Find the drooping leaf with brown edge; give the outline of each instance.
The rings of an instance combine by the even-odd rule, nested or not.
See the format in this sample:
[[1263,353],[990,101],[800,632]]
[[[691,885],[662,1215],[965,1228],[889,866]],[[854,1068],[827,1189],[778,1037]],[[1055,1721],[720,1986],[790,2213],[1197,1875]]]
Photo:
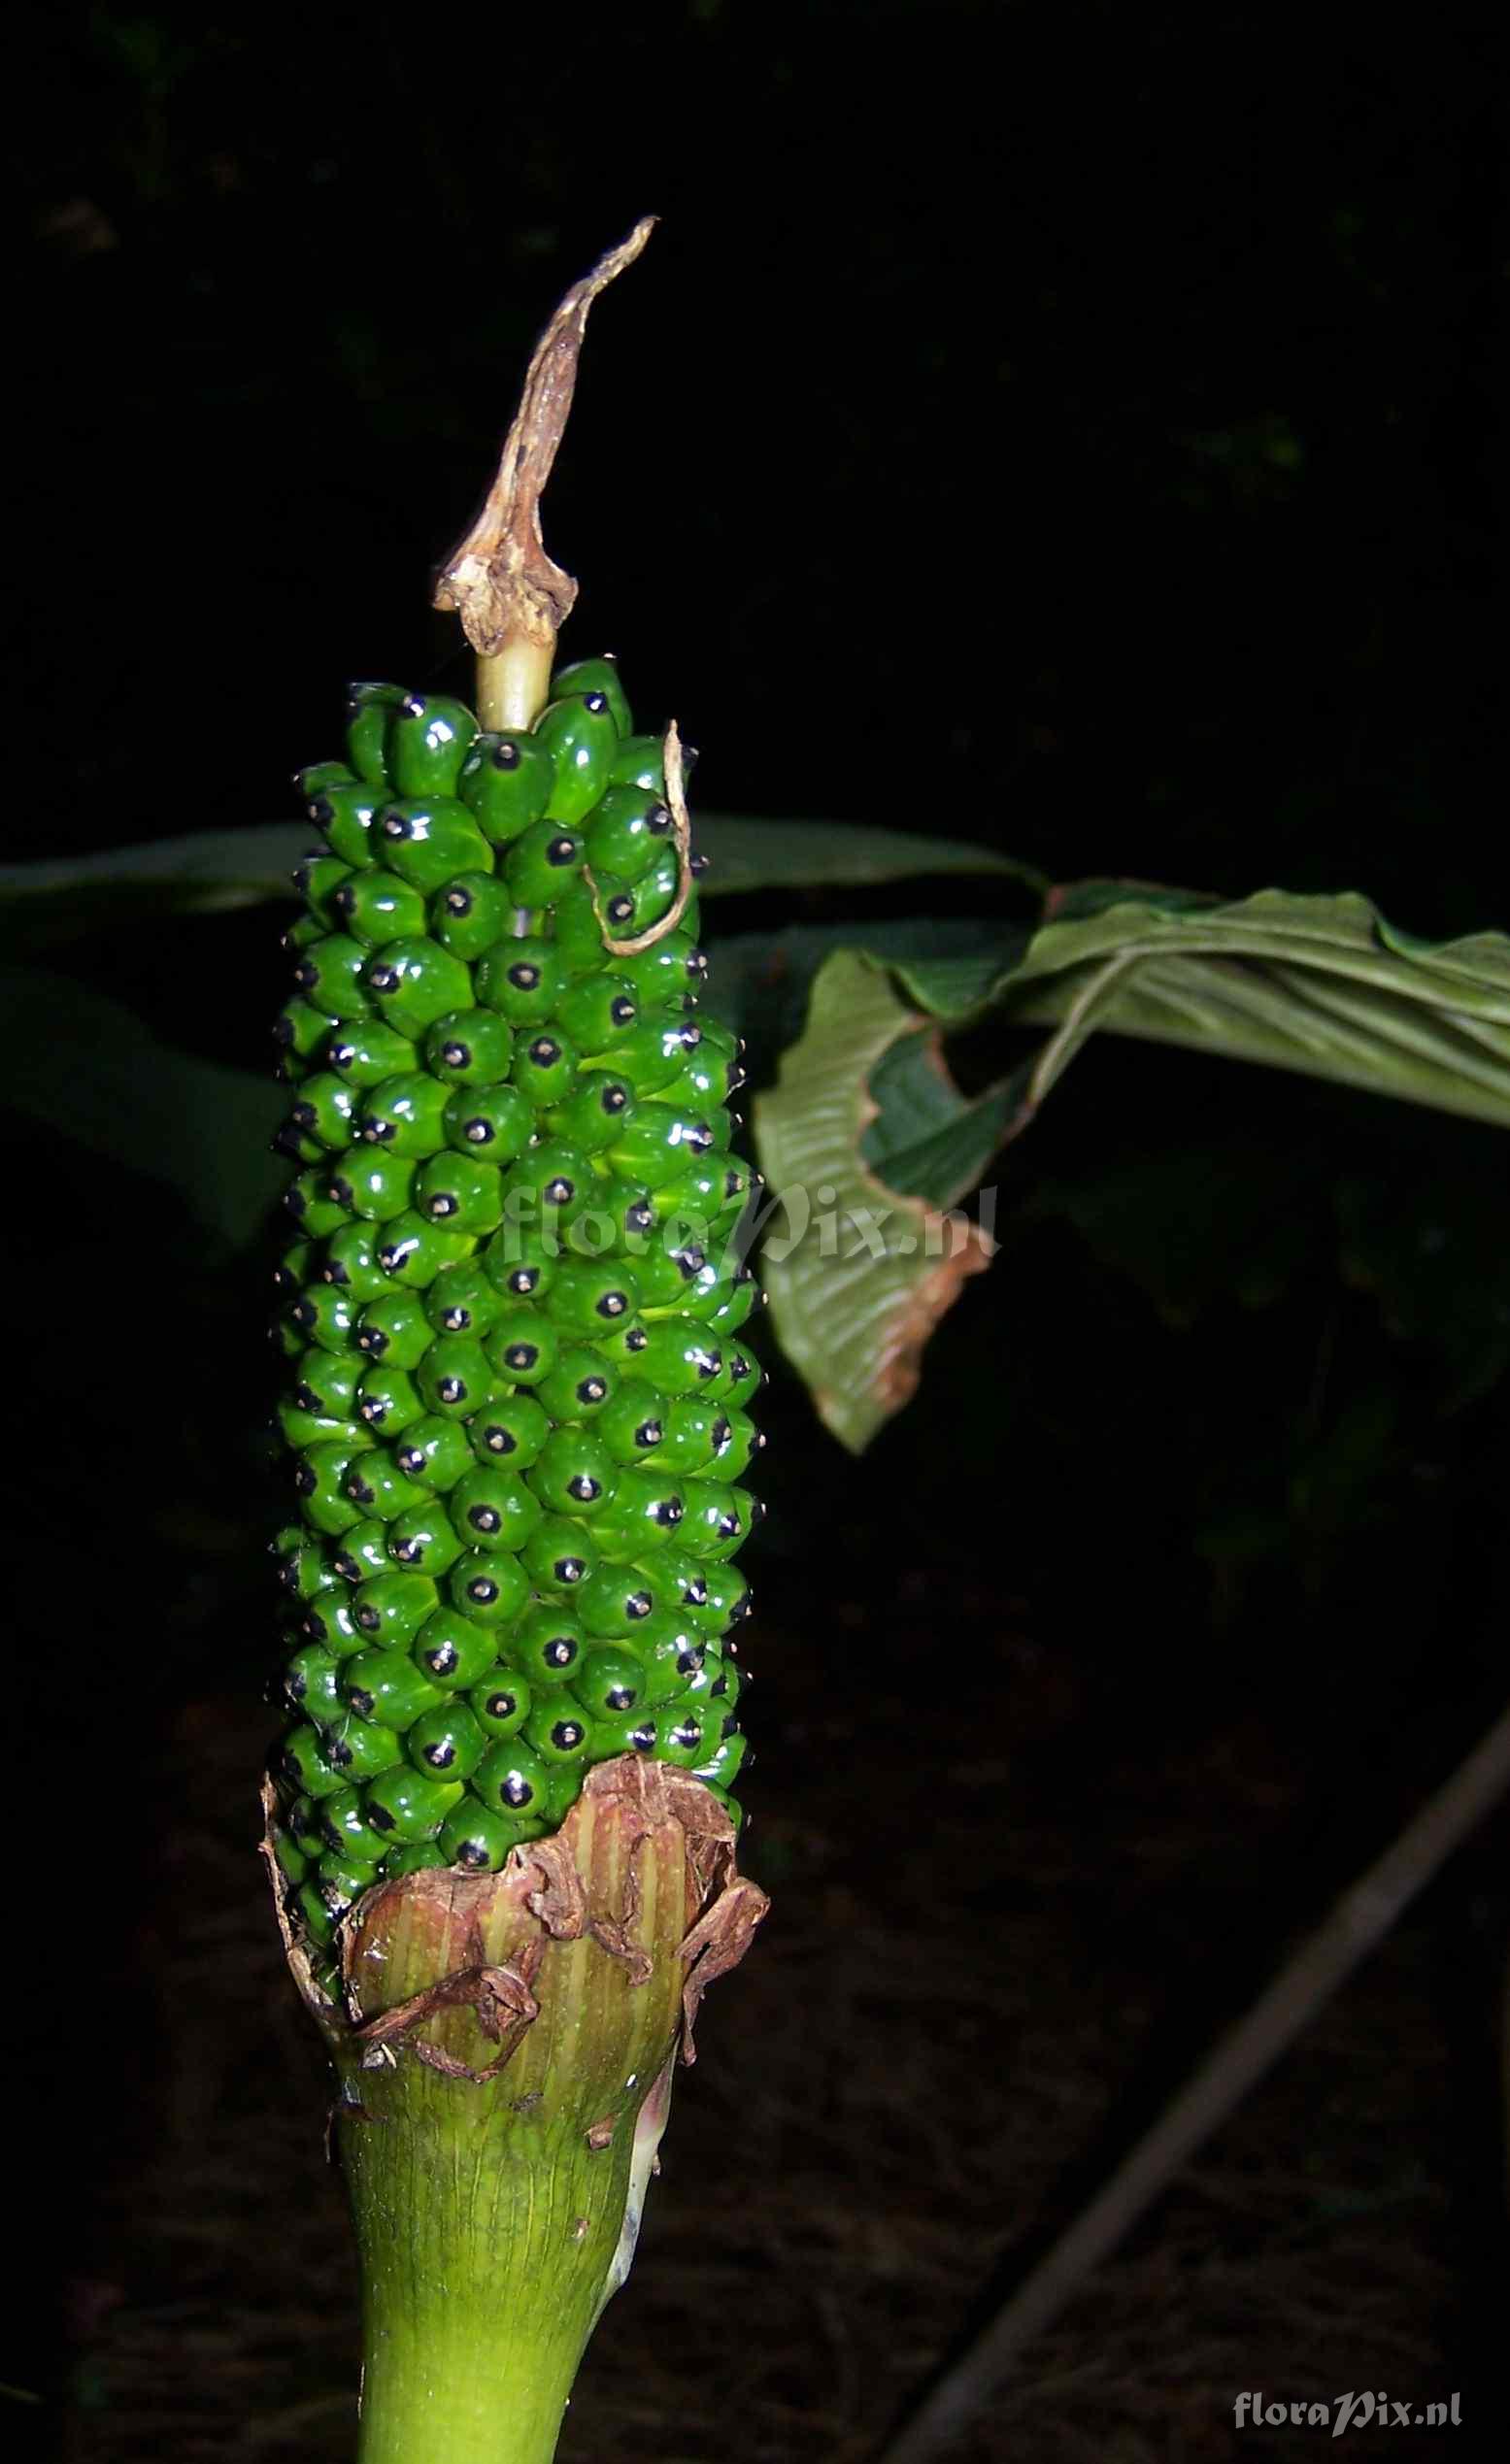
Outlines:
[[[834,1432],[858,1448],[914,1389],[921,1344],[968,1271],[946,1246],[939,1216],[983,1176],[995,1149],[1027,1126],[1060,1076],[1098,1029],[1258,1062],[1510,1127],[1510,937],[1488,932],[1435,945],[1399,932],[1359,894],[1306,896],[1266,889],[1239,902],[1133,882],[1096,881],[1054,891],[1036,933],[1004,927],[1000,947],[945,948],[922,922],[912,952],[890,942],[874,959],[855,947],[829,951],[814,979],[806,1030],[787,1054],[777,1086],[755,1110],[759,1159],[775,1196],[788,1198],[788,1222],[766,1252],[776,1332]],[[1030,1060],[971,1102],[953,1084],[940,1036],[945,1029],[990,1016],[1011,1026],[1051,1029]]]
[[917,1388],[924,1344],[967,1279],[989,1264],[992,1245],[977,1226],[947,1215],[918,1196],[898,1194],[864,1160],[860,1143],[878,1110],[869,1085],[872,1071],[901,1037],[924,1032],[928,1019],[900,999],[884,968],[856,951],[829,956],[815,979],[805,1033],[784,1056],[778,1084],[755,1103],[755,1130],[762,1168],[781,1211],[766,1241],[762,1263],[779,1341],[811,1388],[818,1410],[834,1434],[856,1452]]

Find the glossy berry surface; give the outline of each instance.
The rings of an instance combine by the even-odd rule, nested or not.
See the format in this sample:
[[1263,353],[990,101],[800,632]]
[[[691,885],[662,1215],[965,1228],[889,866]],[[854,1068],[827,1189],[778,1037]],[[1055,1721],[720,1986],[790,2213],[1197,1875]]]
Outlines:
[[287,1636],[282,1686],[294,1725],[274,1756],[282,1817],[275,1844],[295,1919],[323,1944],[372,1882],[440,1863],[484,1873],[564,1817],[593,1762],[624,1753],[662,1757],[724,1789],[739,1770],[738,1677],[724,1642],[750,1603],[731,1557],[755,1517],[740,1480],[759,1442],[748,1414],[760,1375],[739,1327],[756,1296],[729,1244],[752,1182],[730,1148],[727,1099],[741,1073],[733,1041],[696,1016],[703,975],[694,895],[674,928],[635,953],[609,951],[603,938],[654,931],[677,894],[678,859],[658,738],[636,735],[616,668],[589,658],[562,668],[533,731],[485,734],[461,703],[379,683],[352,688],[346,760],[300,774],[321,837],[295,876],[305,913],[286,940],[293,980],[277,1037],[289,1109],[281,1144],[294,1164],[277,1331],[286,1363],[279,1424],[291,1459],[291,1514],[275,1546]]

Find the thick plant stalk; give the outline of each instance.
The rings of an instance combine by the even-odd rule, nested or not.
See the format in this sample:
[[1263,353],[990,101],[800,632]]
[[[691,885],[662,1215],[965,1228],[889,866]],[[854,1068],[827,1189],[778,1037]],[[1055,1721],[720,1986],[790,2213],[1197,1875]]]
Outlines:
[[739,1673],[731,1631],[749,1604],[730,1558],[756,1511],[736,1480],[759,1442],[743,1409],[761,1380],[738,1333],[756,1296],[736,1239],[753,1177],[728,1151],[727,1096],[743,1076],[732,1040],[694,1017],[703,970],[678,733],[636,737],[615,667],[598,659],[553,672],[554,635],[577,587],[544,553],[537,505],[569,408],[587,308],[650,235],[645,222],[566,297],[536,350],[494,489],[436,585],[477,649],[480,711],[387,684],[353,687],[347,759],[302,775],[326,844],[298,872],[308,913],[290,936],[300,990],[283,1017],[295,1222],[277,1331],[291,1366],[281,1430],[295,1458],[300,1518],[276,1544],[298,1635],[285,1684],[298,1719],[266,1789],[266,1852],[291,1969],[335,2062],[337,2141],[351,2189],[364,2291],[360,2464],[550,2464],[578,2363],[600,2309],[626,2275],[678,2054],[688,2061],[702,1990],[742,1955],[766,1901],[736,1870]]

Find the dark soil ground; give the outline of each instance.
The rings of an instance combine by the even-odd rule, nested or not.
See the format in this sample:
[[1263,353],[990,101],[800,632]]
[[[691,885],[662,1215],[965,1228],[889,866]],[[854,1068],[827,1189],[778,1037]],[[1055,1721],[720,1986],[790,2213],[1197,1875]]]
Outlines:
[[[1158,1717],[1105,1723],[1105,1684],[998,1603],[913,1576],[877,1626],[871,1715],[893,1718],[892,1784],[845,1750],[852,1724],[842,1691],[818,1707],[794,1680],[820,1639],[776,1613],[752,1637],[761,1754],[746,1861],[772,1889],[775,1911],[746,1968],[715,1989],[673,2117],[631,2283],[600,2328],[563,2433],[561,2464],[756,2464],[801,2456],[856,2464],[1081,2198],[1350,1870],[1368,1862],[1408,1804],[1381,1786],[1376,1834],[1328,1835],[1325,1791],[1262,1721],[1160,1747]],[[1461,2430],[1392,2432],[1394,2454],[1500,2452],[1491,2422],[1494,2309],[1476,2294],[1500,2231],[1492,2002],[1503,1833],[1463,1855],[1030,2351],[954,2457],[1056,2464],[1223,2464],[1224,2458],[1315,2454],[1325,2430],[1237,2433],[1237,2392],[1307,2400],[1373,2387],[1416,2404],[1461,2391]],[[129,2063],[141,2098],[72,2307],[78,2339],[70,2451],[77,2464],[296,2464],[353,2452],[354,2274],[336,2176],[324,2160],[321,2059],[285,1979],[254,1856],[250,1788],[267,1715],[210,1698],[186,1705],[167,1754],[195,1775],[193,1804],[129,1963],[150,1982]],[[982,1642],[972,1678],[904,1727],[901,1668],[964,1619]]]

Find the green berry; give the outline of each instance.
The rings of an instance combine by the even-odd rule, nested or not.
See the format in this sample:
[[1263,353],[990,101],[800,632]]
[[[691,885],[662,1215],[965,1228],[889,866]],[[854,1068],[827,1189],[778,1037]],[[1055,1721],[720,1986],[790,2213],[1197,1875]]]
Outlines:
[[439,1849],[445,1862],[475,1873],[499,1871],[512,1848],[530,1837],[530,1825],[482,1803],[469,1789],[440,1829]]
[[474,871],[459,873],[433,895],[429,913],[429,929],[434,939],[450,953],[466,961],[478,958],[511,933],[514,906],[503,884],[487,875]]
[[423,1624],[412,1647],[411,1655],[417,1667],[433,1684],[448,1690],[464,1691],[481,1680],[492,1666],[496,1655],[496,1635],[449,1607],[442,1607]]
[[414,693],[406,696],[389,720],[386,749],[388,777],[402,797],[453,796],[470,747],[479,732],[476,717],[461,702],[444,696]]
[[444,1820],[462,1796],[462,1783],[419,1772],[406,1759],[377,1778],[364,1791],[366,1817],[374,1832],[398,1844],[415,1844],[435,1839]]
[[585,858],[585,843],[580,835],[551,818],[532,825],[509,849],[504,861],[504,880],[508,894],[518,909],[535,910],[551,906],[560,897]]
[[569,825],[587,814],[605,791],[620,739],[607,693],[596,689],[565,695],[550,704],[535,723],[534,738],[550,754],[554,766],[554,782],[546,809],[547,818]]
[[408,1730],[405,1741],[407,1756],[420,1772],[448,1780],[468,1780],[488,1749],[489,1736],[470,1709],[463,1703],[452,1701],[421,1714]]
[[451,1601],[472,1623],[495,1630],[512,1622],[526,1605],[531,1591],[528,1573],[519,1558],[501,1549],[475,1549],[460,1554],[449,1573],[447,1586]]
[[564,984],[564,972],[553,942],[530,936],[501,943],[476,963],[476,1000],[519,1028],[545,1022],[553,1014],[554,1003]]
[[445,1014],[427,1028],[423,1048],[424,1064],[437,1078],[453,1086],[484,1085],[506,1079],[512,1056],[513,1031],[507,1019],[493,1012],[472,1008]]
[[531,736],[505,733],[480,735],[474,739],[461,769],[457,789],[487,839],[495,846],[508,846],[543,816],[554,783],[554,765],[547,747]]
[[387,745],[390,721],[410,696],[404,686],[382,683],[353,683],[349,689],[347,746],[351,763],[360,779],[381,789],[388,786]]
[[495,1669],[469,1691],[468,1702],[473,1714],[490,1740],[497,1742],[513,1739],[521,1729],[530,1712],[533,1697],[528,1683],[512,1670]]
[[546,1766],[537,1751],[515,1735],[489,1746],[471,1777],[474,1790],[484,1804],[505,1815],[528,1815],[538,1807],[547,1789]]

